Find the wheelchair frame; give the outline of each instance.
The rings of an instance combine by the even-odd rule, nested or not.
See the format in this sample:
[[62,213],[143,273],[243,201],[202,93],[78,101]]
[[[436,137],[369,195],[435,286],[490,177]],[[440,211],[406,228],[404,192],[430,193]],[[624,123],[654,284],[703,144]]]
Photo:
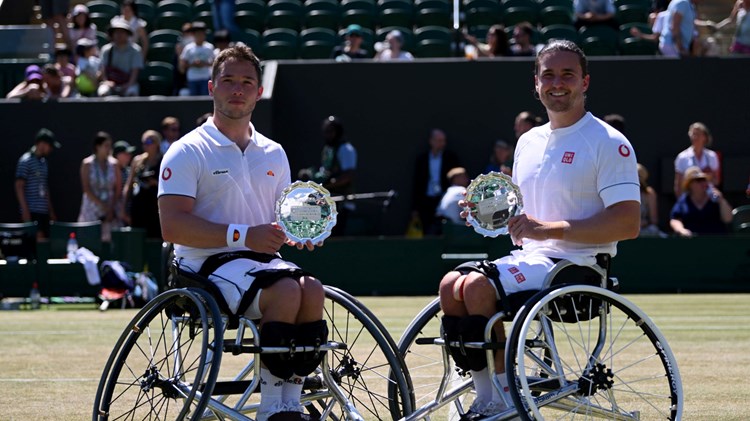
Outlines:
[[[107,362],[97,391],[93,414],[93,420],[127,419],[176,419],[205,420],[214,419],[253,420],[246,415],[257,411],[259,405],[248,401],[259,389],[260,354],[323,351],[327,353],[318,369],[306,378],[301,402],[309,412],[323,419],[394,419],[411,412],[410,384],[395,343],[379,321],[360,302],[341,290],[326,286],[325,316],[329,322],[332,340],[318,347],[259,347],[259,329],[253,321],[240,316],[235,339],[224,340],[228,317],[222,314],[214,297],[205,290],[193,287],[168,290],[149,302],[133,319],[120,337]],[[223,353],[253,355],[250,360],[231,381],[218,381]],[[380,393],[367,383],[384,381],[390,383]],[[352,350],[357,346],[368,347],[367,334],[374,344],[363,353]],[[228,404],[228,397],[240,395],[232,404]],[[395,388],[395,401],[387,397]]]
[[[512,402],[505,402],[509,409],[485,419],[490,421],[514,419],[529,420],[542,420],[546,418],[585,419],[597,418],[623,420],[656,419],[681,420],[683,407],[682,384],[675,358],[665,338],[651,320],[634,304],[610,289],[617,289],[617,279],[607,277],[607,270],[597,265],[590,267],[602,278],[599,286],[572,284],[556,285],[555,278],[562,270],[575,265],[567,260],[557,262],[545,279],[543,289],[527,299],[519,309],[510,312],[500,311],[490,318],[484,330],[484,342],[453,343],[449,345],[486,350],[488,372],[495,373],[494,351],[505,350],[506,375]],[[442,334],[439,298],[436,298],[417,315],[406,329],[398,345],[414,385],[414,412],[400,419],[406,421],[455,418],[465,413],[464,404],[473,390],[471,379],[454,367]],[[505,343],[493,342],[491,338],[494,325],[513,316]],[[643,365],[647,374],[629,372]],[[491,377],[497,391],[502,390],[496,376]],[[428,375],[443,368],[440,378]]]

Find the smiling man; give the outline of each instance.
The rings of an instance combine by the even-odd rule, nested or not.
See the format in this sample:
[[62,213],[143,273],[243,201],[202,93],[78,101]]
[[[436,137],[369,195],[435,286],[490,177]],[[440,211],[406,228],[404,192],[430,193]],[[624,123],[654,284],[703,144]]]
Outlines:
[[[446,341],[484,341],[483,330],[489,318],[500,310],[500,298],[520,291],[539,290],[547,274],[558,260],[567,259],[578,265],[587,266],[598,264],[606,268],[609,258],[615,255],[617,241],[634,238],[638,235],[640,226],[639,185],[635,155],[629,141],[620,133],[585,110],[585,96],[590,80],[585,54],[573,43],[568,41],[552,41],[538,53],[535,65],[535,92],[547,111],[549,123],[531,129],[519,138],[514,159],[513,180],[519,186],[524,199],[524,214],[511,218],[508,226],[513,242],[523,248],[494,261],[464,263],[443,277],[439,289]],[[479,420],[501,412],[511,402],[509,397],[502,398],[492,384],[483,350],[450,348],[450,352],[458,367],[471,372],[477,398],[461,420]],[[507,391],[503,356],[498,352],[495,359],[498,383]],[[494,327],[499,341],[504,341],[505,333],[501,324]]]
[[[203,275],[218,287],[231,310],[250,319],[260,319],[260,346],[269,347],[313,345],[327,342],[328,328],[322,319],[324,291],[321,283],[292,263],[282,260],[278,252],[283,244],[305,246],[289,241],[275,221],[275,204],[285,187],[290,184],[290,170],[286,154],[280,145],[257,132],[251,122],[251,115],[263,91],[259,60],[248,47],[241,45],[223,50],[215,60],[208,89],[214,103],[213,117],[172,145],[162,161],[159,185],[159,208],[163,238],[175,244],[175,257],[181,269]],[[261,354],[261,401],[256,420],[283,421],[311,420],[299,402],[304,378],[318,366],[323,353],[300,352],[293,354]],[[314,246],[309,242],[305,245],[311,251]]]

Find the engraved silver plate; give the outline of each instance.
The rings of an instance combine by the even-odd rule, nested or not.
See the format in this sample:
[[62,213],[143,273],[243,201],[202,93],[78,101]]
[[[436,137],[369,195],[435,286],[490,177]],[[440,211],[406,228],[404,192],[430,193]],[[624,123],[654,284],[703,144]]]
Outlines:
[[495,237],[508,234],[507,224],[511,217],[521,214],[523,206],[522,196],[519,187],[513,183],[511,177],[505,174],[496,172],[491,172],[479,176],[471,182],[467,189],[466,200],[470,205],[463,209],[469,212],[467,220],[473,227],[476,232],[487,237]]
[[283,190],[281,197],[277,201],[275,210],[277,222],[290,240],[300,243],[310,241],[314,244],[320,243],[331,235],[331,231],[337,222],[337,212],[335,203],[332,199],[328,190],[313,181],[295,181]]

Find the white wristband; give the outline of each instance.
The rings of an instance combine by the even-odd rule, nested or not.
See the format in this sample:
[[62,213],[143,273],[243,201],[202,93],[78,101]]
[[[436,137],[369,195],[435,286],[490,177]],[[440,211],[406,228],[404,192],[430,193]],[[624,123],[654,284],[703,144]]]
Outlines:
[[246,248],[245,242],[249,226],[241,224],[230,224],[227,229],[226,238],[227,246],[231,248]]

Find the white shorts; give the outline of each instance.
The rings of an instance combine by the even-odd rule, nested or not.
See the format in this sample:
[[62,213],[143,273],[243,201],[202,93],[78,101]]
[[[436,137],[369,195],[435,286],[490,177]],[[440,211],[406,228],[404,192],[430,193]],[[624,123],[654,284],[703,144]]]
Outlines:
[[[299,267],[289,262],[279,259],[275,259],[268,263],[264,263],[249,259],[243,258],[230,261],[216,269],[208,278],[211,281],[218,287],[225,299],[231,311],[236,314],[243,296],[251,287],[256,278],[257,272],[265,270],[292,270],[299,269]],[[258,290],[251,304],[245,313],[245,316],[251,319],[258,319],[262,317],[259,305],[259,301],[262,290]]]
[[[549,257],[536,253],[526,253],[521,250],[513,250],[511,254],[498,259],[492,262],[496,265],[500,275],[500,282],[507,296],[522,291],[542,289],[543,284],[546,277],[554,265],[554,263]],[[491,282],[496,291],[496,296],[499,301],[501,297],[494,282]]]

